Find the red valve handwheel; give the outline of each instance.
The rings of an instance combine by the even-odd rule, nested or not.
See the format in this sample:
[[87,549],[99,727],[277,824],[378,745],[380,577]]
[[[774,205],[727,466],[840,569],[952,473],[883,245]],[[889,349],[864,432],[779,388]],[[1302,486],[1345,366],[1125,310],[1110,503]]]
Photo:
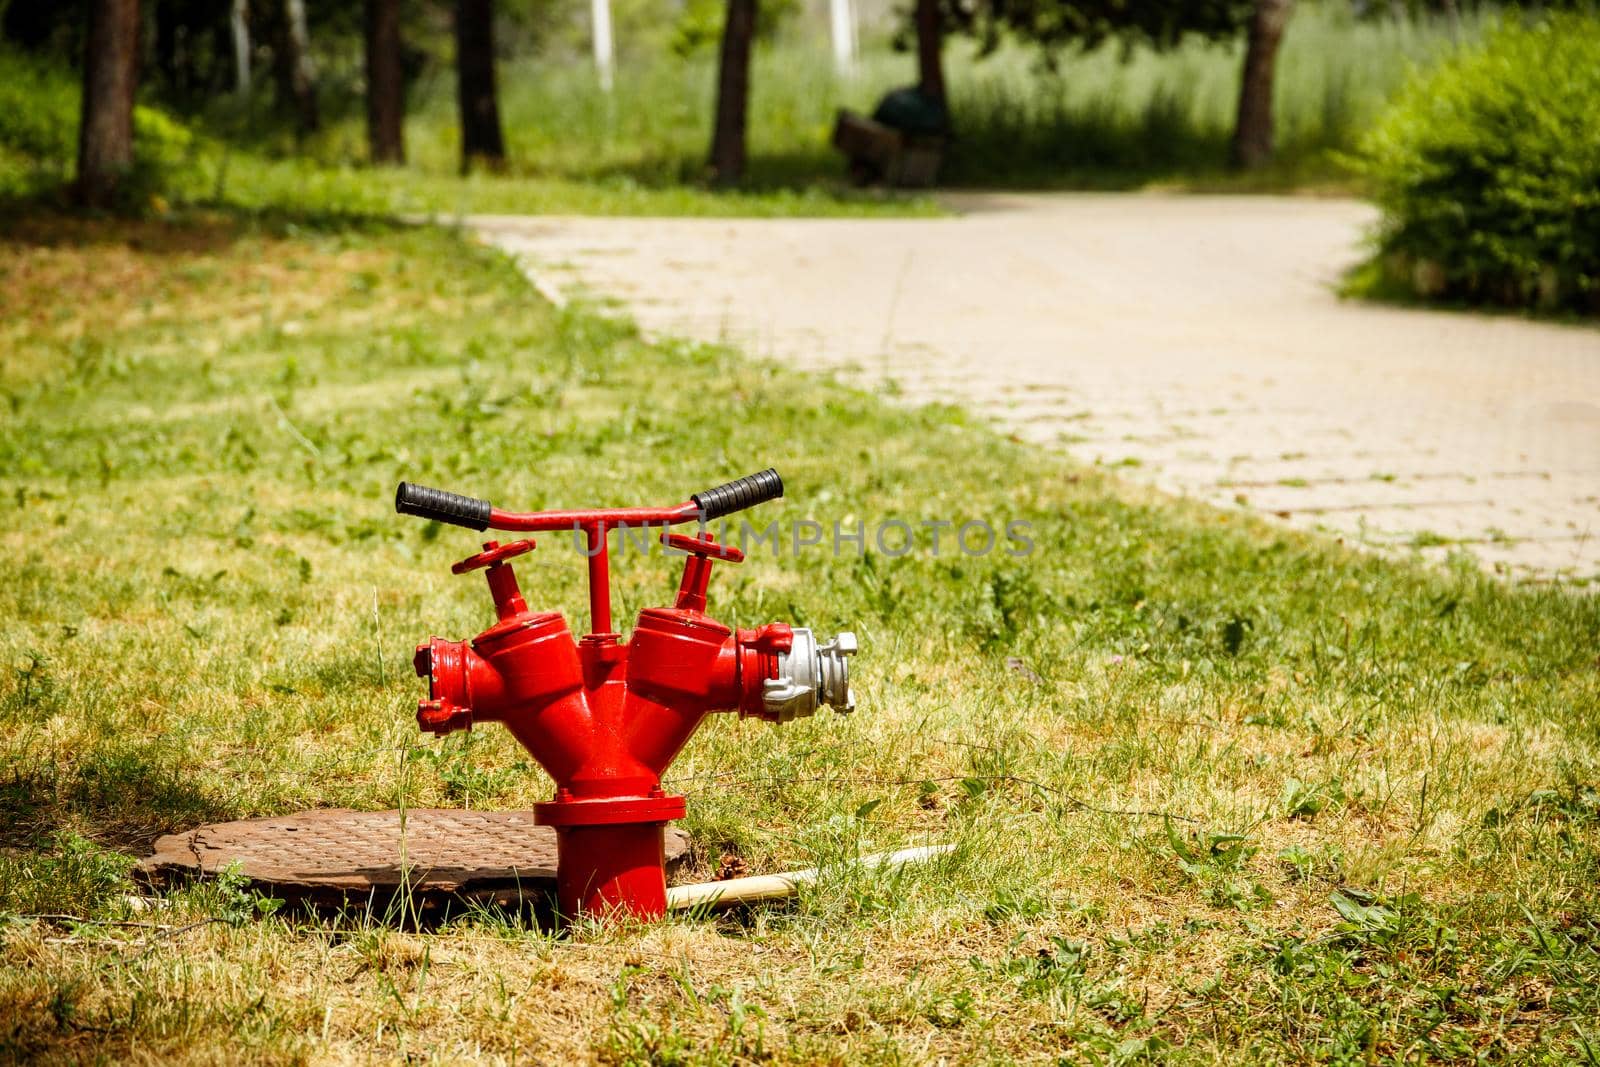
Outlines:
[[683,534],[667,533],[662,535],[662,543],[669,547],[696,556],[713,558],[730,563],[741,563],[745,558],[743,552],[735,547],[718,543],[708,535],[705,539]]
[[526,539],[508,543],[503,545],[496,541],[483,542],[484,551],[455,563],[451,569],[454,574],[462,574],[470,571],[495,565],[533,550],[536,546],[534,539]]

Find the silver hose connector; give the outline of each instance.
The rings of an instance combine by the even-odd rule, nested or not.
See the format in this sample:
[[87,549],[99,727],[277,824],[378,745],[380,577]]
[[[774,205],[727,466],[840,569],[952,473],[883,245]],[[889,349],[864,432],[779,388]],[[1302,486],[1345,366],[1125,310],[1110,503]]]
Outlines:
[[778,654],[778,677],[765,680],[763,684],[763,705],[768,715],[780,723],[814,714],[820,706],[827,705],[842,713],[854,711],[854,702],[849,683],[849,658],[858,651],[857,639],[852,632],[841,632],[830,642],[819,646],[811,629],[795,627],[793,631],[793,642],[790,652]]

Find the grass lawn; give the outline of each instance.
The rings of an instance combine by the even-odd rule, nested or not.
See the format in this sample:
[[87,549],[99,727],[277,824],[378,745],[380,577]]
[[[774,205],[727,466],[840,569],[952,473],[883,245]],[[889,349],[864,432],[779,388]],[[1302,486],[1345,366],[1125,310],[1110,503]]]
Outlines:
[[648,186],[622,175],[592,179],[517,173],[460,175],[417,168],[376,169],[346,165],[330,166],[307,160],[241,155],[231,161],[214,149],[198,155],[196,166],[179,170],[163,190],[181,204],[223,205],[234,211],[297,215],[308,205],[328,219],[382,219],[408,215],[427,216],[449,221],[466,214],[624,215],[682,217],[777,217],[936,216],[944,213],[929,195],[854,188],[840,180],[801,187],[777,186],[719,192],[692,181]]
[[[476,1060],[490,1062],[833,1063],[1129,1061],[1571,1061],[1600,1053],[1600,599],[1499,585],[1468,565],[1426,570],[1153,494],[997,436],[947,406],[913,410],[717,348],[643,343],[625,326],[544,305],[504,259],[438,229],[268,230],[221,217],[173,223],[10,219],[0,248],[0,1058],[122,1061]],[[789,492],[761,519],[1029,521],[1033,555],[908,555],[763,552],[712,579],[712,612],[740,625],[776,618],[860,634],[859,712],[777,727],[717,717],[690,743],[670,777],[688,796],[697,880],[732,851],[759,873],[914,843],[954,842],[952,856],[898,877],[836,872],[787,907],[554,937],[488,916],[420,935],[358,918],[330,926],[262,908],[235,884],[172,892],[152,911],[129,914],[127,866],[157,835],[201,822],[322,806],[527,806],[548,786],[499,726],[434,742],[415,732],[411,645],[431,634],[469,636],[490,618],[481,580],[448,575],[475,537],[392,514],[393,484],[402,476],[524,507],[663,501],[772,463]],[[529,601],[583,618],[582,566],[560,537],[517,565]],[[629,554],[614,560],[620,617],[670,596],[675,567]],[[167,938],[120,920],[174,925]]]

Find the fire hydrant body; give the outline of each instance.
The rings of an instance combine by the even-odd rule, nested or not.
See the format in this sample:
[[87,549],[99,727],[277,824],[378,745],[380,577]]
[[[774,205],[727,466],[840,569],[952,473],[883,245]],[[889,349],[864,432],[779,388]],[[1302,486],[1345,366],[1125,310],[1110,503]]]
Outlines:
[[416,650],[416,672],[429,680],[429,697],[418,704],[420,728],[440,735],[488,721],[502,722],[555,781],[554,797],[536,806],[536,822],[555,828],[558,844],[558,902],[562,915],[625,913],[645,920],[663,915],[666,905],[663,834],[666,823],[685,814],[685,797],[665,793],[660,778],[708,713],[724,710],[778,722],[813,713],[821,703],[851,711],[847,657],[855,653],[855,637],[847,633],[820,647],[809,631],[779,622],[737,632],[704,614],[712,561],[741,562],[743,553],[710,537],[663,533],[662,542],[686,561],[674,606],[643,609],[627,642],[611,629],[606,532],[617,528],[705,522],[783,494],[777,472],[769,470],[698,495],[675,507],[509,514],[472,498],[400,483],[396,510],[477,529],[582,531],[587,542],[592,632],[576,641],[561,613],[529,611],[508,560],[533,549],[532,540],[484,543],[483,551],[454,565],[455,574],[484,568],[498,620],[468,644],[434,637]]

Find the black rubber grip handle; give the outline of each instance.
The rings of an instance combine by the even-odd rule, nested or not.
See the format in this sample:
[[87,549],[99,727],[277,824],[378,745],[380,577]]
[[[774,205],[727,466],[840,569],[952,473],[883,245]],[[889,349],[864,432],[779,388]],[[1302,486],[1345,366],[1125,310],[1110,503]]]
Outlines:
[[711,520],[783,496],[784,488],[781,478],[775,469],[768,469],[692,495],[691,499],[702,512],[706,520]]
[[396,489],[395,506],[398,513],[415,515],[443,523],[447,523],[481,531],[487,529],[492,509],[489,502],[438,489],[421,486],[402,481]]

